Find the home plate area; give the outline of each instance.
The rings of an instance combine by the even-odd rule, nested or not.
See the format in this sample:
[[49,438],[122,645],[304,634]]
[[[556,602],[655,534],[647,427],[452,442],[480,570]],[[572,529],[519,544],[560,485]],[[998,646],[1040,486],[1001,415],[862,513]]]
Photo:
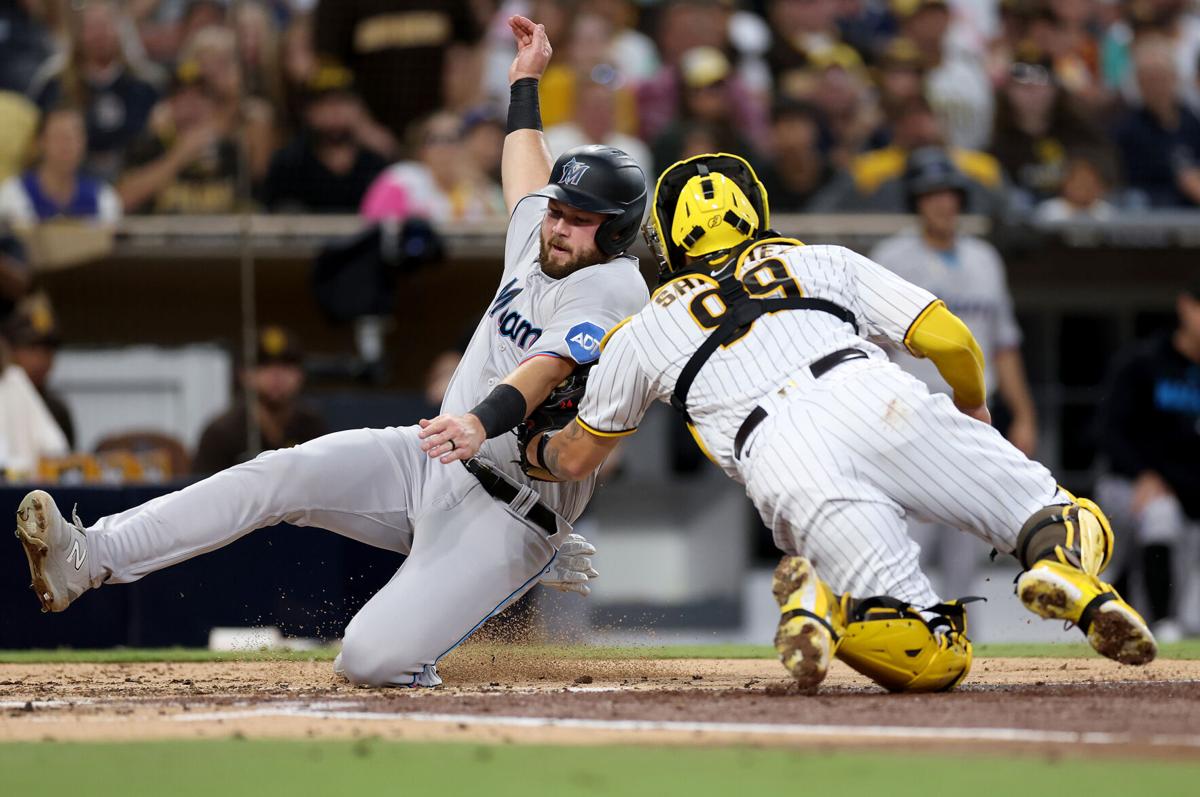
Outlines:
[[925,750],[999,747],[1041,755],[1200,758],[1200,661],[1159,661],[1142,668],[1123,667],[1098,658],[1002,658],[978,660],[966,684],[949,694],[889,695],[838,662],[817,694],[799,694],[777,662],[767,659],[607,659],[545,656],[511,647],[466,646],[438,666],[446,685],[435,689],[360,689],[337,678],[329,661],[242,661],[194,663],[0,664],[0,740],[139,740],[206,737],[287,738],[379,738],[574,744],[611,743],[745,744],[802,747],[920,746]]

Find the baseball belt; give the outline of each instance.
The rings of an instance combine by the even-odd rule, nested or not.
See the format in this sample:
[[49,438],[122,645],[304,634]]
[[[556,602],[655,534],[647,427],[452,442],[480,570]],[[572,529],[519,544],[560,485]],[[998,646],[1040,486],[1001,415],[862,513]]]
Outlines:
[[463,462],[467,470],[476,478],[487,493],[497,500],[510,506],[516,512],[551,537],[558,533],[558,525],[555,514],[548,508],[537,500],[537,493],[528,487],[517,487],[506,480],[492,467],[476,458],[472,458]]
[[[848,360],[866,358],[869,354],[857,348],[845,348],[833,352],[820,358],[809,365],[809,370],[814,379],[818,379],[838,365]],[[768,413],[760,404],[747,416],[739,428],[734,439],[734,459],[740,459],[745,444],[751,433],[768,417]]]

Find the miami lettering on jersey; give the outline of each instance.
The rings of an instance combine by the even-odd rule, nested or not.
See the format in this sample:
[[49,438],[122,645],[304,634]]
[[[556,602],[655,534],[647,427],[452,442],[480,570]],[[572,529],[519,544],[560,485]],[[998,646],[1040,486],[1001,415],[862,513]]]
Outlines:
[[543,330],[534,326],[516,310],[505,310],[524,289],[515,286],[519,279],[514,278],[501,288],[488,313],[492,317],[497,317],[497,326],[500,336],[508,338],[521,348],[526,349],[540,338]]
[[600,344],[604,337],[605,331],[597,325],[589,322],[583,322],[572,327],[567,333],[566,340],[573,359],[580,364],[591,362],[599,357],[600,351]]

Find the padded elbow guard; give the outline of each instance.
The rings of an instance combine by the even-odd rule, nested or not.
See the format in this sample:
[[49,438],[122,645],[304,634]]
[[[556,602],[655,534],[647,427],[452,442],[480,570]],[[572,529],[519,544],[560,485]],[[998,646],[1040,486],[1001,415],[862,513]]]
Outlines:
[[1038,561],[1049,560],[1072,566],[1092,576],[1097,576],[1106,568],[1112,557],[1114,538],[1108,519],[1095,503],[1087,499],[1074,499],[1072,504],[1047,506],[1031,516],[1019,532],[1014,552],[1023,567],[1028,570]]
[[983,404],[986,398],[984,375],[984,358],[978,343],[966,325],[946,307],[940,299],[932,303],[914,320],[905,337],[904,344],[915,356],[926,357],[932,361],[945,381],[953,388],[955,400],[960,406],[974,407]]
[[930,608],[937,616],[929,622],[912,606],[891,597],[879,596],[861,600],[852,608],[836,656],[854,669],[892,692],[923,692],[953,690],[969,673],[973,656],[972,646],[966,635],[966,616],[964,604],[973,598],[947,602]]

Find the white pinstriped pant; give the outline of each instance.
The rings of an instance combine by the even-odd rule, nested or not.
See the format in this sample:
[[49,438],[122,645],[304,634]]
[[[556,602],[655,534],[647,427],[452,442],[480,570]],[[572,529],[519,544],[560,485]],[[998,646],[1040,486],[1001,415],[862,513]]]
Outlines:
[[1006,554],[1013,550],[1018,532],[1030,515],[1046,505],[1067,502],[1048,469],[1024,456],[992,427],[961,414],[947,395],[929,393],[924,384],[888,361],[874,358],[845,361],[816,380],[805,369],[785,396],[766,399],[767,419],[748,437],[740,468],[748,493],[783,551],[807,556],[832,589],[859,597],[886,594],[922,607],[940,600],[919,565],[919,548],[907,534],[906,517],[941,523],[967,531]]

